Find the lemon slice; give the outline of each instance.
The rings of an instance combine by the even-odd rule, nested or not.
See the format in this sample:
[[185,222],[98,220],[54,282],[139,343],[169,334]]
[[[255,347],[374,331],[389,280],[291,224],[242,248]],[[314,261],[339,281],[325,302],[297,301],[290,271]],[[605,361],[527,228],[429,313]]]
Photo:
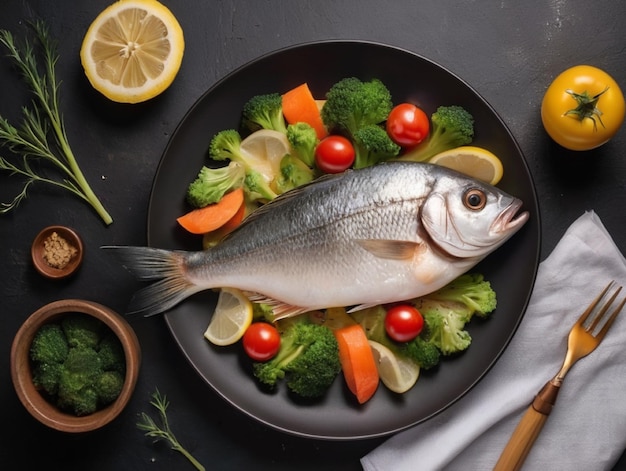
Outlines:
[[435,155],[429,162],[444,166],[460,172],[477,179],[488,183],[495,186],[501,179],[503,175],[503,166],[499,158],[489,151],[483,148],[472,146],[461,146]]
[[262,129],[252,133],[241,142],[240,150],[249,158],[252,165],[257,170],[270,182],[280,174],[280,163],[283,157],[290,152],[290,144],[285,134],[278,131],[266,129]]
[[251,302],[245,297],[241,291],[233,288],[222,288],[220,292],[214,314],[204,334],[205,338],[215,345],[222,346],[230,345],[238,341],[243,335],[252,322],[253,316],[253,310]]
[[372,350],[379,374],[381,380],[386,387],[392,391],[398,393],[404,393],[414,386],[419,376],[420,368],[418,365],[407,359],[394,355],[392,351],[380,343],[370,340],[369,343]]
[[91,24],[83,40],[80,53],[82,65],[92,86],[113,101],[125,103],[138,103],[155,97],[170,86],[178,72],[181,64],[184,50],[184,39],[182,29],[176,18],[167,7],[155,0],[120,0],[103,10]]

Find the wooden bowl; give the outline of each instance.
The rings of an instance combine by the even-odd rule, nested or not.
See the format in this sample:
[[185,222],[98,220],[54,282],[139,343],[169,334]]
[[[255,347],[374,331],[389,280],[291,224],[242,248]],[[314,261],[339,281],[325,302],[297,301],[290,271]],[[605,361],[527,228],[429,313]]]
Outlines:
[[[60,431],[76,433],[92,431],[106,425],[118,416],[130,400],[136,384],[141,361],[141,352],[139,342],[133,329],[125,319],[109,308],[94,302],[75,299],[68,299],[53,302],[42,307],[32,314],[19,329],[14,339],[11,350],[11,374],[13,383],[19,399],[31,415],[43,424]],[[58,320],[68,313],[82,313],[97,318],[110,328],[121,341],[126,361],[126,368],[124,385],[117,399],[108,406],[89,415],[79,417],[62,411],[50,402],[37,390],[32,381],[30,353],[31,344],[36,333],[42,325]]]
[[[74,273],[82,263],[84,250],[81,238],[78,235],[73,229],[63,226],[50,226],[43,229],[35,238],[31,247],[31,256],[36,270],[42,275],[48,278],[55,279],[59,279],[67,277]],[[71,257],[67,254],[68,247],[65,245],[64,254],[70,259],[61,266],[53,266],[46,258],[47,254],[46,243],[50,243],[52,237],[55,237],[56,243],[61,245],[60,238],[76,251]]]

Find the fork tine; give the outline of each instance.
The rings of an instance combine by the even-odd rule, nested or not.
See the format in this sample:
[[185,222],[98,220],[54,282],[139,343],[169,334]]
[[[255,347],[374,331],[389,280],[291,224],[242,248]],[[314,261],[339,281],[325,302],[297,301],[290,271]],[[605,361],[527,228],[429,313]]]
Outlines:
[[616,318],[626,304],[626,299],[625,297],[613,312],[599,332],[595,337],[600,341],[606,334]]
[[612,280],[604,289],[590,304],[577,321],[578,324],[582,325],[587,319],[591,313],[615,282]]
[[592,322],[586,330],[591,333],[595,330],[597,326],[603,317],[606,311],[610,308],[617,296],[620,292],[622,288],[620,285],[615,291],[611,297],[605,302],[599,311],[594,317]]

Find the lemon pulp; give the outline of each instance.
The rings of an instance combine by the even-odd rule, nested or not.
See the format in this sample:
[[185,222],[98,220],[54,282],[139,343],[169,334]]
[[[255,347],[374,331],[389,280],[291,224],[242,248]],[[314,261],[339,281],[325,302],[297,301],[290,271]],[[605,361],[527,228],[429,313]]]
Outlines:
[[397,356],[385,346],[377,342],[369,340],[369,344],[372,350],[379,374],[380,379],[387,388],[396,393],[404,393],[414,386],[419,376],[420,367],[410,360]]
[[212,343],[219,346],[224,346],[233,344],[241,338],[251,323],[253,318],[253,309],[251,303],[240,290],[232,288],[222,288],[219,295],[216,307],[210,322],[203,336]]
[[276,176],[280,175],[280,164],[283,157],[290,152],[290,144],[285,134],[278,131],[266,129],[262,129],[252,133],[241,142],[240,150],[246,157],[253,167],[261,173],[268,182],[271,182]]
[[81,48],[81,60],[85,73],[93,87],[115,102],[134,103],[145,101],[158,95],[171,85],[180,68],[184,50],[184,39],[182,29],[176,18],[167,7],[155,0],[121,0],[104,9],[90,26],[84,38]]

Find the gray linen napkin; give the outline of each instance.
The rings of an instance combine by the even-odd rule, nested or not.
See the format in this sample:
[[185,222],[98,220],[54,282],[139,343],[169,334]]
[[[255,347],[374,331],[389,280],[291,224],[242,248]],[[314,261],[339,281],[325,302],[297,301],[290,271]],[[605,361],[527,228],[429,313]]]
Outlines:
[[[572,325],[583,310],[611,279],[626,287],[626,260],[617,248],[597,215],[590,210],[572,224],[549,257],[540,264],[536,283],[525,317],[507,350],[486,377],[465,396],[433,419],[394,436],[363,458],[361,462],[366,471],[377,470],[489,470],[494,466],[515,427],[536,393],[560,368],[566,348],[566,337]],[[626,447],[626,313],[622,313],[596,351],[579,361],[568,374],[561,389],[557,403],[527,459],[524,470],[610,470]]]

